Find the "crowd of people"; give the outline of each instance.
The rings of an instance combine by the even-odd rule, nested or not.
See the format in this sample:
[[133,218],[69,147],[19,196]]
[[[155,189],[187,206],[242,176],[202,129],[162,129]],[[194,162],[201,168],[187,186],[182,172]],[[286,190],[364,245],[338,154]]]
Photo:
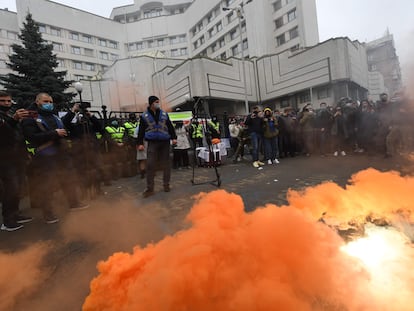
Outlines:
[[[258,167],[266,164],[278,164],[281,158],[301,155],[310,156],[316,154],[323,157],[330,154],[334,156],[345,156],[350,152],[380,154],[387,158],[392,157],[401,152],[412,150],[413,146],[413,123],[414,117],[411,106],[405,100],[389,101],[387,94],[381,94],[380,101],[374,103],[364,99],[361,103],[344,97],[336,106],[329,106],[322,102],[317,110],[310,105],[306,105],[299,111],[287,106],[282,112],[278,110],[273,111],[267,107],[262,112],[258,106],[254,107],[251,115],[241,118],[232,118],[229,125],[230,141],[234,153],[233,162],[240,161],[247,150],[251,153],[253,166]],[[262,154],[262,159],[258,156]]]
[[[197,149],[219,143],[228,133],[233,162],[245,160],[248,152],[252,165],[257,168],[263,165],[279,164],[281,158],[300,155],[345,156],[350,152],[380,153],[387,157],[395,156],[402,148],[407,150],[413,147],[412,114],[409,107],[405,101],[390,102],[386,94],[381,94],[381,100],[375,104],[365,100],[360,103],[344,98],[335,107],[322,103],[316,111],[310,104],[299,111],[287,106],[282,112],[266,107],[255,106],[249,116],[232,117],[220,124],[216,115],[204,120],[195,118],[191,122],[171,121],[167,112],[163,111],[156,96],[149,96],[147,109],[139,116],[132,112],[124,122],[113,117],[106,125],[77,102],[65,113],[58,116],[51,96],[46,93],[37,94],[34,103],[25,109],[14,109],[12,98],[6,91],[0,91],[0,198],[3,220],[0,230],[13,231],[22,228],[24,223],[29,222],[33,219],[19,212],[19,203],[23,192],[29,195],[31,207],[41,209],[45,223],[50,224],[58,222],[52,199],[53,193],[60,193],[72,211],[89,207],[82,199],[101,193],[101,185],[110,185],[113,180],[137,175],[146,180],[146,188],[142,194],[144,198],[154,195],[154,176],[157,169],[163,170],[162,183],[164,192],[170,192],[171,167],[175,169],[188,168],[192,165],[206,165],[204,161],[197,157]],[[221,160],[212,155],[213,165],[218,165]],[[189,155],[190,150],[194,151],[194,161]]]

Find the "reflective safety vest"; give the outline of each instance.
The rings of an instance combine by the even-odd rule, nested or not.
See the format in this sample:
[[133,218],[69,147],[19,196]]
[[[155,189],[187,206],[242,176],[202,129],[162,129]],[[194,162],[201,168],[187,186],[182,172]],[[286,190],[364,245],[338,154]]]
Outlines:
[[99,140],[100,138],[101,140],[103,136],[102,135],[100,132],[96,132],[96,134],[95,134],[97,139]]
[[[27,151],[33,155],[35,155],[52,156],[57,154],[59,150],[57,145],[56,145],[54,141],[50,141],[43,144],[35,147],[31,142],[26,140],[26,147]],[[36,122],[41,131],[45,132],[50,130],[48,125],[46,121],[43,119],[41,115],[38,115]],[[63,123],[60,118],[55,115],[51,115],[54,117],[57,127],[57,129],[64,129],[64,127]]]
[[125,130],[125,128],[123,127],[118,127],[108,126],[104,129],[111,135],[111,139],[119,143],[122,143]]
[[196,125],[198,124],[193,124],[191,125],[193,130],[192,133],[192,138],[202,138],[203,136],[203,132],[202,125],[200,124]]
[[138,121],[134,122],[129,121],[124,123],[124,128],[126,129],[129,136],[132,137],[134,136],[135,129],[138,127],[139,123],[137,122]]
[[148,112],[143,113],[141,116],[148,126],[145,131],[145,136],[144,136],[146,140],[168,140],[172,139],[168,131],[167,122],[169,118],[167,113],[161,110],[158,123],[157,124],[152,114]]
[[218,121],[217,123],[215,123],[211,121],[209,121],[209,125],[218,133],[219,133],[219,125]]

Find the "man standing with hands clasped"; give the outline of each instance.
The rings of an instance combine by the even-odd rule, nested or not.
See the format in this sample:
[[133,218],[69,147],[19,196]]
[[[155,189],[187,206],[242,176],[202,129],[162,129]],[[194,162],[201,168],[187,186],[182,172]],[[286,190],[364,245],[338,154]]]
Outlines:
[[137,140],[138,150],[144,150],[144,139],[148,141],[147,158],[147,188],[143,193],[144,198],[148,197],[154,194],[154,177],[157,163],[159,163],[163,169],[163,185],[165,193],[170,191],[171,162],[170,159],[170,140],[172,140],[172,144],[175,145],[177,137],[173,126],[167,113],[160,108],[159,98],[155,96],[150,96],[148,100],[149,105],[147,110],[141,116],[141,120]]

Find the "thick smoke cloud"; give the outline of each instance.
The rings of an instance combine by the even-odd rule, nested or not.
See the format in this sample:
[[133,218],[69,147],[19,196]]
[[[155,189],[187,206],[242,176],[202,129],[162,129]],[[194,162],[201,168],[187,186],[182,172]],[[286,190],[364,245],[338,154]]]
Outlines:
[[[411,310],[411,301],[406,298],[414,295],[414,288],[408,280],[413,280],[412,265],[414,257],[411,245],[401,241],[392,269],[396,266],[406,274],[399,273],[398,287],[387,283],[389,294],[382,296],[383,278],[374,277],[373,272],[365,263],[344,250],[345,243],[331,227],[317,220],[324,214],[341,223],[373,213],[391,217],[399,208],[410,209],[410,190],[414,189],[414,178],[402,178],[396,173],[381,173],[372,169],[354,175],[349,186],[344,189],[332,183],[328,183],[300,192],[291,192],[289,196],[289,206],[280,207],[268,205],[249,214],[245,213],[241,197],[220,190],[207,194],[202,194],[186,219],[192,224],[190,228],[167,237],[158,243],[148,245],[144,248],[136,247],[131,254],[118,252],[97,266],[101,274],[92,281],[90,294],[84,303],[83,310],[241,310]],[[400,255],[406,258],[398,262]],[[400,292],[405,294],[399,297]]]

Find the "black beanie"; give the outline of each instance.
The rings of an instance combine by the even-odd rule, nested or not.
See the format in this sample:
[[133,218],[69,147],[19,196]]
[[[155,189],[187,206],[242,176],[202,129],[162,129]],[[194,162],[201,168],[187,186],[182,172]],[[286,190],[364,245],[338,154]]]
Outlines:
[[148,99],[148,101],[149,105],[150,105],[156,101],[160,99],[159,98],[155,96],[150,96]]

